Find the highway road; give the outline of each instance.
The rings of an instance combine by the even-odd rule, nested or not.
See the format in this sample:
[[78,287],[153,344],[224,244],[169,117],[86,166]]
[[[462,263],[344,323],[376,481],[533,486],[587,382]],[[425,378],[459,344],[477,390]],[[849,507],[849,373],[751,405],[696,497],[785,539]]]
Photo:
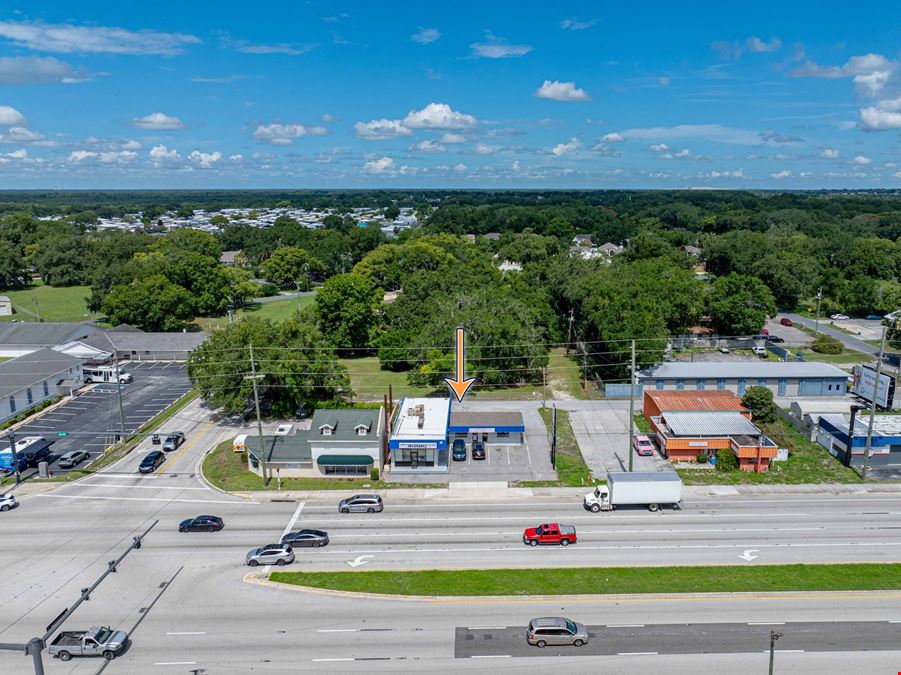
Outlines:
[[[879,348],[869,344],[863,340],[849,334],[831,327],[829,317],[821,317],[818,326],[818,330],[822,333],[835,338],[840,341],[845,348],[850,350],[857,351],[875,356],[879,355]],[[812,329],[817,325],[815,321],[794,313],[785,313],[786,316],[796,323]]]
[[[314,526],[329,530],[333,543],[320,550],[300,550],[295,569],[351,569],[346,563],[366,555],[360,569],[687,563],[760,563],[838,560],[901,561],[901,498],[890,496],[718,498],[690,501],[683,511],[652,514],[641,510],[589,514],[577,503],[550,497],[505,502],[439,499],[428,502],[403,502],[387,497],[385,513],[340,515],[333,495],[303,502],[242,499],[211,489],[198,481],[198,463],[206,451],[237,431],[214,421],[194,402],[177,415],[189,438],[154,475],[142,476],[134,471],[149,444],[104,472],[46,493],[23,494],[20,508],[0,515],[0,608],[0,642],[23,642],[38,633],[150,523],[160,520],[141,549],[133,552],[66,624],[69,630],[101,623],[133,632],[133,646],[116,662],[47,660],[47,673],[281,673],[361,670],[433,672],[562,667],[569,672],[719,672],[736,667],[766,668],[768,629],[753,624],[776,623],[786,635],[776,659],[789,672],[896,672],[901,655],[901,621],[901,592],[732,596],[572,598],[551,600],[482,598],[436,601],[358,599],[267,587],[245,582],[244,554],[295,527]],[[590,625],[596,637],[580,651],[530,649],[518,639],[530,617],[561,614]],[[526,548],[519,539],[524,526],[553,519],[576,524],[582,541],[568,548]],[[219,533],[178,534],[177,521],[203,512],[223,516],[227,527]],[[29,673],[31,667],[24,655],[0,651],[0,673]]]

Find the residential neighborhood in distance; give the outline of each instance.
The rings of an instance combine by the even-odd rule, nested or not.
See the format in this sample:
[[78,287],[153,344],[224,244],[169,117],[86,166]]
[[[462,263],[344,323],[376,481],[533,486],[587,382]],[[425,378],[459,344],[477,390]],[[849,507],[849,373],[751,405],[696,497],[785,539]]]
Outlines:
[[880,1],[839,13],[819,3],[570,3],[411,5],[393,13],[372,2],[172,3],[71,6],[54,0],[0,11],[0,564],[0,674],[427,673],[483,672],[650,673],[895,673],[901,668],[901,136],[901,65],[893,5]]

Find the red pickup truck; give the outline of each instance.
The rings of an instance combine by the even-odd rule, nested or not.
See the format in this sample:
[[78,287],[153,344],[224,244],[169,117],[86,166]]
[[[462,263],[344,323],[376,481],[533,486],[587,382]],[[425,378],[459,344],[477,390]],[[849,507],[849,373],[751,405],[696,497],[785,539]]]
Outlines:
[[575,526],[564,525],[553,523],[546,523],[534,528],[527,528],[523,534],[523,543],[533,546],[541,544],[557,544],[566,546],[577,541],[577,536]]

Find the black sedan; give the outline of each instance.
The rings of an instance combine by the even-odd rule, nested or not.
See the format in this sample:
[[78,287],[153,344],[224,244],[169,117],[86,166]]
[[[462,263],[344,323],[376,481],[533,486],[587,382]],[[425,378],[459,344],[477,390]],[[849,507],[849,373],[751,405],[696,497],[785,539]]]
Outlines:
[[472,447],[471,456],[473,460],[486,460],[486,453],[484,444],[481,442],[473,442]]
[[211,515],[201,515],[194,518],[187,519],[180,522],[179,527],[179,532],[211,532],[218,531],[224,528],[224,522],[222,518]]
[[313,529],[302,529],[302,530],[288,533],[281,538],[281,543],[290,545],[295,548],[302,547],[310,547],[317,548],[322,546],[326,546],[329,542],[329,537],[327,532]]

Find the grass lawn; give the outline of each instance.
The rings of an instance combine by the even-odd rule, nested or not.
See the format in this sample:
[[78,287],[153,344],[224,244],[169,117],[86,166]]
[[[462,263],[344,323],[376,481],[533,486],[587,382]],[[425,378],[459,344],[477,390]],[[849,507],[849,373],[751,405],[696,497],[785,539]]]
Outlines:
[[901,590],[901,564],[885,564],[797,565],[623,567],[457,570],[320,572],[273,572],[270,577],[272,581],[310,587],[359,592],[430,596],[510,596],[651,593],[709,593],[797,591]]
[[351,386],[357,400],[381,401],[383,396],[387,395],[389,384],[393,387],[394,395],[399,398],[403,394],[413,397],[447,392],[446,388],[437,389],[428,387],[412,387],[407,384],[407,373],[380,369],[379,360],[374,356],[353,358],[340,358],[339,362],[348,370]]
[[86,300],[90,294],[90,288],[86,286],[54,287],[37,283],[23,290],[3,291],[2,295],[7,295],[13,303],[15,312],[13,315],[0,317],[0,321],[37,321],[38,312],[42,321],[57,322],[70,322],[91,321],[101,315],[89,312],[86,306]]
[[[590,472],[584,461],[572,430],[567,411],[557,409],[557,430],[556,463],[557,481],[521,481],[515,485],[524,487],[578,487],[590,485]],[[539,411],[547,427],[549,435],[552,422],[552,409],[542,407]]]
[[811,441],[781,419],[772,424],[763,425],[764,433],[782,448],[789,448],[789,459],[784,462],[772,462],[767,473],[757,474],[753,472],[736,470],[728,472],[704,470],[681,469],[677,471],[685,484],[727,484],[772,483],[797,484],[804,483],[858,483],[862,482],[857,472],[844,466],[821,446]]
[[635,428],[637,429],[637,431],[643,434],[650,435],[654,433],[651,427],[650,423],[644,416],[639,414],[633,416]]
[[[223,490],[232,492],[241,491],[266,490],[276,491],[278,487],[276,479],[271,478],[267,486],[263,485],[261,477],[247,469],[247,458],[245,453],[235,453],[232,449],[232,439],[222,442],[204,458],[202,466],[203,475],[209,482]],[[447,487],[443,484],[415,485],[374,481],[368,478],[353,479],[337,478],[332,479],[316,478],[283,478],[282,483],[282,490],[347,490],[366,489]]]
[[876,360],[875,356],[852,350],[846,350],[839,354],[822,354],[809,350],[803,350],[804,360],[808,362],[822,362],[836,364],[853,364],[871,362]]
[[[294,311],[312,303],[315,296],[302,296],[302,297],[263,303],[254,302],[236,312],[241,316],[255,316],[269,319],[275,322],[285,321]],[[213,328],[221,326],[228,322],[228,317],[198,317],[192,322],[203,330],[207,331]]]

